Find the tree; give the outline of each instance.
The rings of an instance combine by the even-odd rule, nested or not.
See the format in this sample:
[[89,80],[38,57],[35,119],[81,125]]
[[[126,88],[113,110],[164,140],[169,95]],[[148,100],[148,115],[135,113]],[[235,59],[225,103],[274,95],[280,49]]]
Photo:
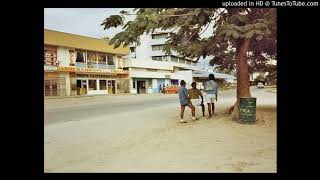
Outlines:
[[[198,61],[200,57],[214,56],[210,63],[221,69],[232,71],[235,68],[237,79],[237,100],[233,109],[233,119],[238,119],[239,102],[239,98],[243,96],[250,96],[249,81],[249,72],[259,69],[264,68],[267,60],[269,57],[276,59],[276,10],[272,8],[171,8],[139,8],[134,10],[135,14],[131,14],[123,10],[120,15],[113,15],[105,19],[101,25],[106,29],[113,27],[123,26],[123,31],[117,34],[111,39],[109,43],[114,45],[116,49],[119,45],[127,46],[132,43],[140,44],[140,36],[145,33],[150,33],[157,29],[166,30],[173,30],[163,50],[168,54],[173,50],[178,52],[181,56],[192,58],[197,58]],[[204,38],[200,36],[209,27],[212,22],[213,31],[212,36]],[[124,20],[127,15],[136,15],[135,19],[124,24]]]

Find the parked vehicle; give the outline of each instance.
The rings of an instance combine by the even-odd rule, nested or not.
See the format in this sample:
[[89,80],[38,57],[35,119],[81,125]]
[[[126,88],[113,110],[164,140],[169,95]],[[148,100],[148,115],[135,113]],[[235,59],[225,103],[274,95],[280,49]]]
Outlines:
[[178,93],[179,89],[179,86],[171,86],[167,88],[165,88],[166,93]]
[[264,84],[261,82],[259,82],[257,86],[257,88],[264,88]]

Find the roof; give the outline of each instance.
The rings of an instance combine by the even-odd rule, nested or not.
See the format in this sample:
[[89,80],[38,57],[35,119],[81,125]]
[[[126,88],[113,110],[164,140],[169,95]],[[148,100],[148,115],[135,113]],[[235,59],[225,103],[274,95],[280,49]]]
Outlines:
[[218,79],[236,79],[236,77],[232,75],[220,73],[213,72],[203,71],[193,71],[192,75],[194,76],[192,77],[196,77],[205,78],[209,77],[209,74],[214,74],[215,78]]
[[123,48],[124,47],[119,47],[115,49],[114,50],[114,46],[109,45],[106,40],[89,37],[73,34],[45,29],[44,30],[44,44],[58,46],[68,47],[72,48],[76,48],[85,50],[89,50],[108,53],[125,55],[130,53],[129,52],[129,47]]

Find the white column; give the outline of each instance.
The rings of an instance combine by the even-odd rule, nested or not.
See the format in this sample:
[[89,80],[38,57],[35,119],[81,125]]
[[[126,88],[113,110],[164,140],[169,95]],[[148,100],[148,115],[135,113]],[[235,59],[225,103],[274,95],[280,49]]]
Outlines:
[[87,78],[86,81],[87,87],[86,85],[87,91],[87,95],[89,91],[89,80]]
[[97,90],[100,90],[99,77],[97,80],[96,78]]

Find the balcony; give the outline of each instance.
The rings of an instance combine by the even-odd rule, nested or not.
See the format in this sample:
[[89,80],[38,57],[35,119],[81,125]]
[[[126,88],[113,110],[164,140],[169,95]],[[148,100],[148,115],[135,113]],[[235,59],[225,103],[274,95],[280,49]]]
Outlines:
[[76,67],[81,68],[88,68],[103,69],[116,69],[116,66],[114,65],[109,65],[105,63],[91,63],[87,62],[89,63],[76,62]]
[[110,69],[115,69],[117,67],[114,65],[107,65],[107,68]]
[[82,62],[76,62],[76,67],[81,68],[87,68],[87,64]]
[[152,39],[148,40],[148,44],[147,42],[148,45],[153,45],[164,44],[169,40],[166,38],[161,38],[157,39]]
[[108,68],[106,63],[98,63],[98,64],[97,68],[102,69],[107,69]]
[[88,68],[98,68],[98,64],[96,63],[92,63],[88,62],[87,65]]

